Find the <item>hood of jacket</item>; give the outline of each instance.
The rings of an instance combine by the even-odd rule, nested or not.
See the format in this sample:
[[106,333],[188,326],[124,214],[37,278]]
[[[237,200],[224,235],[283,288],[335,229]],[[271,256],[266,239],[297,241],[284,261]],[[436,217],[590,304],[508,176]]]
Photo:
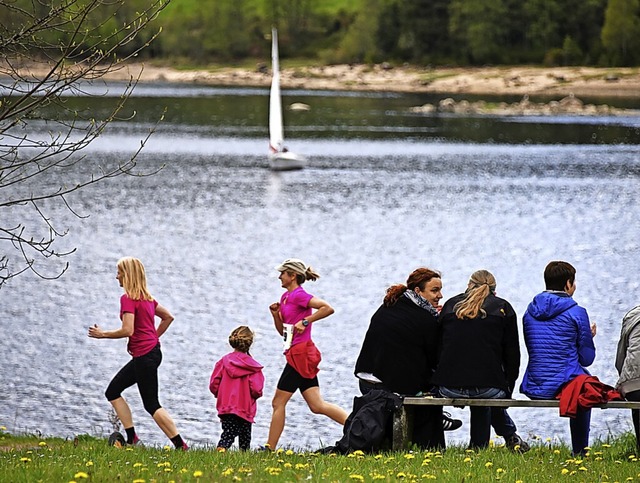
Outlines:
[[237,378],[246,376],[260,371],[263,367],[249,355],[241,352],[233,352],[223,360],[223,367],[231,378]]
[[529,305],[527,310],[531,316],[537,320],[544,321],[553,319],[562,313],[577,305],[577,304],[573,298],[564,292],[542,292],[534,297],[533,301]]

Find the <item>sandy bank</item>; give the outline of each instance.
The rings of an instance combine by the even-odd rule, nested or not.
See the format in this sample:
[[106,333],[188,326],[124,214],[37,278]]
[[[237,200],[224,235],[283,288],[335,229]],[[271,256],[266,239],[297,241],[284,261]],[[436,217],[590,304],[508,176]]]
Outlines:
[[[360,65],[337,65],[331,66],[296,68],[282,68],[281,83],[284,88],[374,91],[414,92],[445,94],[557,96],[614,96],[640,98],[640,68],[616,68],[562,67],[556,68],[524,67],[445,68],[423,69],[412,67],[392,67]],[[268,86],[270,82],[270,72],[260,72],[256,69],[223,68],[208,70],[179,70],[168,67],[138,64],[132,64],[121,70],[110,74],[107,78],[120,79],[141,73],[141,82],[172,82],[230,86]]]

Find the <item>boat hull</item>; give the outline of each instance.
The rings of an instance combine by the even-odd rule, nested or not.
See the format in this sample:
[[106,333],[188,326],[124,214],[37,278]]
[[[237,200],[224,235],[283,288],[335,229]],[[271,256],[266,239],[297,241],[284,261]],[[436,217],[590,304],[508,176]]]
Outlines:
[[269,155],[269,166],[271,170],[282,171],[303,169],[307,165],[307,160],[304,156],[286,151],[288,152],[282,152],[274,153]]

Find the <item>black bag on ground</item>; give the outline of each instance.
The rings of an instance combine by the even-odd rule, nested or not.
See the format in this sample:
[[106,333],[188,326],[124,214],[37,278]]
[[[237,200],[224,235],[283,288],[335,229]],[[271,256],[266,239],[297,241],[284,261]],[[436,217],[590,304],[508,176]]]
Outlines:
[[393,413],[402,406],[402,396],[383,390],[374,389],[362,396],[354,398],[353,408],[344,425],[343,436],[335,445],[334,449],[339,452],[346,453],[358,450],[367,452],[378,451],[388,446],[392,435]]

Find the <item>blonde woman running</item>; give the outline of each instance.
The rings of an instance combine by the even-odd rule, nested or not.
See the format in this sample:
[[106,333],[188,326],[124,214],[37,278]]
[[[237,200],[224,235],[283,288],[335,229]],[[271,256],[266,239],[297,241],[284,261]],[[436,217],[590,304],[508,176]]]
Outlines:
[[[147,289],[145,270],[141,260],[126,256],[118,261],[116,278],[125,291],[120,300],[120,317],[122,325],[119,329],[105,331],[96,324],[89,328],[88,336],[97,339],[113,339],[128,338],[127,349],[132,358],[113,378],[104,395],[112,405],[126,432],[127,437],[126,444],[134,445],[140,441],[135,430],[130,408],[122,394],[125,389],[137,384],[145,409],[174,445],[176,449],[187,450],[188,446],[179,434],[175,424],[168,412],[160,404],[158,398],[158,368],[162,360],[159,338],[164,334],[174,319],[170,312],[153,298]],[[155,317],[160,318],[160,324],[155,327]]]

